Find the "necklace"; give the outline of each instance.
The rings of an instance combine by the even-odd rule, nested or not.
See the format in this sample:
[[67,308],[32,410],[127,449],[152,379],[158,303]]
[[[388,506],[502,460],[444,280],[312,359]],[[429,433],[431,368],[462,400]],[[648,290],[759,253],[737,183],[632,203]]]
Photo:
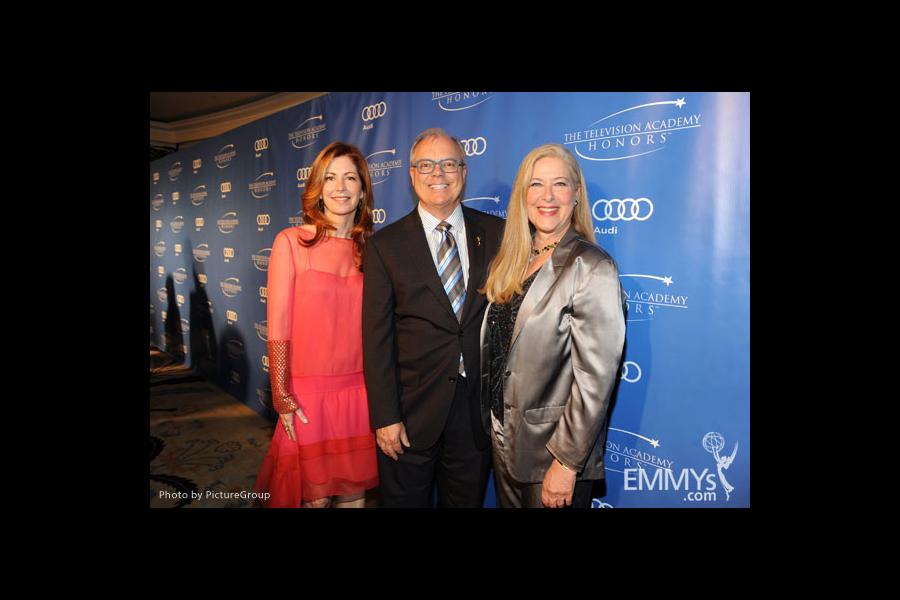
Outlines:
[[540,249],[536,249],[532,248],[531,253],[532,257],[536,257],[546,252],[555,248],[560,242],[560,240],[556,240],[558,241],[548,244]]

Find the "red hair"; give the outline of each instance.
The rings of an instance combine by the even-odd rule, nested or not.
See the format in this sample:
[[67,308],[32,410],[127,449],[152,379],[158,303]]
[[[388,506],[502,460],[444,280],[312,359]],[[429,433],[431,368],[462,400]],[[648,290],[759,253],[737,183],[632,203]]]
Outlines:
[[324,185],[327,168],[334,159],[341,156],[347,156],[353,161],[360,178],[362,196],[358,204],[350,236],[354,241],[360,272],[362,268],[362,253],[367,238],[372,234],[373,222],[371,212],[374,205],[374,197],[369,169],[365,158],[357,147],[341,142],[333,142],[325,147],[317,156],[312,166],[305,191],[302,195],[301,200],[305,223],[314,224],[316,228],[315,236],[307,241],[300,237],[300,243],[307,247],[317,243],[330,231],[335,230],[324,215],[319,204]]

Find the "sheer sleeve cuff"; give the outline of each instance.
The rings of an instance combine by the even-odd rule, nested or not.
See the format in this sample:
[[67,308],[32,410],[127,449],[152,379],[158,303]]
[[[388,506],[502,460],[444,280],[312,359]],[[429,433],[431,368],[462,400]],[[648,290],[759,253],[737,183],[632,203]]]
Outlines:
[[280,414],[287,414],[295,411],[300,407],[291,394],[289,385],[290,379],[290,340],[272,340],[268,342],[270,379],[272,390],[272,401],[274,409]]

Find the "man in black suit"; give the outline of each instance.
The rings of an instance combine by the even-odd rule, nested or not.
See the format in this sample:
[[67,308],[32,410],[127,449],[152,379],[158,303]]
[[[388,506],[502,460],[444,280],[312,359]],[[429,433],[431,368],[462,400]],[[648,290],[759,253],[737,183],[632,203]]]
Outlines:
[[364,255],[363,331],[364,368],[371,424],[376,433],[381,500],[384,507],[431,507],[433,484],[437,483],[440,507],[482,507],[491,461],[491,442],[481,425],[479,333],[487,300],[476,291],[484,285],[488,266],[498,250],[505,221],[461,205],[466,177],[465,154],[459,142],[440,129],[427,129],[418,135],[411,148],[409,173],[419,202],[411,213],[374,234],[366,243]]

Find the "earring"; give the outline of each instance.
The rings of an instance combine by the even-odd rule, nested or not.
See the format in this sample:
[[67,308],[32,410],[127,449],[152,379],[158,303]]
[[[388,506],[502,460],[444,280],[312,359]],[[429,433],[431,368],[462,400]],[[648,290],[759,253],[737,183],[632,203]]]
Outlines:
[[574,203],[574,206],[577,206],[579,201],[576,199]]

